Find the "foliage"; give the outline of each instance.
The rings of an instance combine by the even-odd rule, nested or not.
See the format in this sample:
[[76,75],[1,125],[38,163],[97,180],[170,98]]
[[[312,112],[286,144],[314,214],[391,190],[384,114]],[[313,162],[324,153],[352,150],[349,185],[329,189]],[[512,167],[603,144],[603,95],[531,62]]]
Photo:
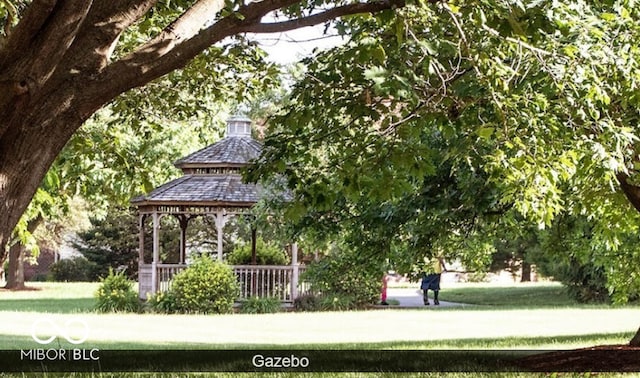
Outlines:
[[101,279],[101,284],[95,295],[97,299],[96,309],[100,312],[137,312],[140,307],[138,296],[133,287],[134,283],[125,276],[123,272],[114,273],[111,268],[107,277]]
[[176,304],[176,300],[174,295],[172,291],[165,292],[159,292],[148,296],[146,304],[146,308],[152,312],[169,314],[178,312]]
[[173,277],[172,285],[169,292],[175,301],[175,308],[177,312],[186,313],[227,313],[231,312],[233,305],[239,294],[237,278],[229,266],[212,260],[208,257],[202,256],[195,260],[190,266]]
[[294,301],[294,308],[298,311],[317,311],[321,309],[320,302],[321,298],[319,295],[312,293],[307,293],[297,297]]
[[[265,242],[261,237],[256,237],[256,263],[259,265],[285,265],[289,264],[289,258],[283,248],[274,244]],[[252,258],[251,243],[243,243],[236,246],[233,250],[227,257],[228,263],[234,265],[247,265],[252,263]]]
[[[367,261],[365,257],[357,255],[346,250],[336,249],[334,253],[310,264],[305,272],[301,276],[301,280],[309,283],[312,291],[318,293],[323,297],[336,297],[340,307],[348,304],[348,308],[359,307],[378,301],[381,288],[382,269],[381,265],[376,266]],[[329,304],[321,298],[321,306]]]
[[[607,302],[611,300],[607,279],[603,266],[593,257],[602,253],[601,246],[594,242],[594,222],[580,216],[563,216],[557,218],[549,229],[538,232],[540,249],[530,254],[539,270],[544,274],[552,277],[567,286],[569,295],[574,299],[580,302]],[[623,299],[619,296],[619,300]]]
[[332,294],[326,294],[320,297],[320,308],[325,311],[343,311],[356,308],[363,304],[358,304],[355,297],[351,295],[347,295],[340,293],[334,293]]
[[78,239],[74,240],[73,245],[86,259],[92,263],[92,268],[89,279],[96,280],[100,277],[105,277],[111,269],[123,270],[128,277],[133,278],[137,277],[138,261],[138,251],[139,247],[137,217],[128,209],[113,206],[104,219],[90,218],[91,226],[88,230],[78,233]]
[[281,311],[282,305],[279,299],[274,297],[266,297],[262,298],[258,297],[249,297],[246,301],[242,302],[240,309],[242,313],[251,314],[258,314],[275,313]]
[[[309,70],[295,85],[289,104],[272,121],[261,164],[250,173],[254,179],[282,175],[295,196],[286,213],[303,229],[315,227],[331,235],[344,232],[361,240],[355,246],[360,253],[376,254],[405,270],[438,248],[486,267],[490,261],[492,239],[480,237],[470,246],[466,239],[497,219],[523,220],[540,228],[551,227],[554,218],[566,214],[588,216],[595,224],[588,252],[579,258],[603,268],[610,291],[621,300],[640,291],[636,265],[619,261],[637,261],[638,250],[624,241],[638,234],[640,214],[629,207],[629,200],[640,210],[633,188],[637,191],[637,147],[640,136],[635,126],[640,118],[637,93],[640,31],[638,7],[627,1],[599,2],[485,2],[459,1],[454,3],[420,4],[397,12],[345,19],[338,26],[352,37],[348,44],[308,60]],[[373,250],[369,247],[384,240],[393,240]]]
[[95,264],[81,256],[68,259],[62,259],[51,265],[52,280],[60,282],[70,282],[93,281],[96,279],[93,275],[93,271],[96,267]]

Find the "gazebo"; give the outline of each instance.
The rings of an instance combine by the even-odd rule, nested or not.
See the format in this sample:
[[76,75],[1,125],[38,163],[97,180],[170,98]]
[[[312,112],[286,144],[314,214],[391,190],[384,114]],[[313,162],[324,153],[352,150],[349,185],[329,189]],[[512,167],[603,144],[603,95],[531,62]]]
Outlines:
[[[227,121],[226,137],[218,142],[193,153],[175,162],[174,165],[182,170],[182,176],[156,188],[149,193],[132,199],[131,203],[139,209],[139,298],[147,299],[147,293],[155,293],[168,290],[173,276],[187,266],[186,238],[189,221],[195,217],[212,217],[215,222],[217,238],[217,260],[223,261],[223,227],[230,217],[247,212],[261,197],[262,189],[259,184],[243,183],[240,170],[261,154],[262,145],[251,137],[251,119],[234,117]],[[277,296],[284,302],[292,302],[297,295],[300,268],[297,261],[297,247],[294,242],[291,246],[291,266],[266,266],[250,265],[233,267],[241,285],[241,299],[253,296]],[[172,216],[176,218],[180,227],[179,264],[167,264],[160,261],[160,219],[166,216]],[[152,217],[152,257],[151,263],[145,261],[145,225],[148,217]],[[255,292],[257,287],[262,292]]]

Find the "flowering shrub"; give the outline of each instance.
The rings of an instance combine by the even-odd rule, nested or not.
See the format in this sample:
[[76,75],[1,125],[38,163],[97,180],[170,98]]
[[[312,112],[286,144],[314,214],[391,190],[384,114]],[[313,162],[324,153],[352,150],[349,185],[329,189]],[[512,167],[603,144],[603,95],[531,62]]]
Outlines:
[[151,295],[147,299],[146,306],[146,310],[151,312],[164,313],[173,313],[178,312],[176,305],[176,300],[172,292],[161,292]]
[[114,273],[111,268],[107,277],[100,280],[102,283],[95,294],[97,300],[96,309],[100,312],[137,312],[140,306],[137,294],[133,289],[133,282],[126,277],[123,273]]
[[183,313],[227,313],[231,312],[233,305],[239,294],[239,287],[236,276],[228,265],[214,261],[204,255],[198,259],[189,267],[174,276],[171,288],[169,292],[175,302],[175,311]]

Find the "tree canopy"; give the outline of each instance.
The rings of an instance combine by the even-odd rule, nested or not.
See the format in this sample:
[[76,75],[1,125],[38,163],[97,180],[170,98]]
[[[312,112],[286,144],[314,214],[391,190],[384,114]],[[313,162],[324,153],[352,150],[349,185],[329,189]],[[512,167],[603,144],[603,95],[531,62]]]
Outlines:
[[476,221],[475,229],[497,215],[515,220],[523,218],[540,228],[552,226],[555,218],[565,214],[587,217],[590,223],[589,249],[599,252],[591,256],[606,272],[610,286],[633,292],[637,290],[637,259],[637,250],[623,240],[636,233],[640,224],[638,200],[638,64],[640,56],[640,12],[634,1],[503,2],[497,1],[458,1],[428,6],[417,5],[394,12],[384,12],[364,18],[343,20],[338,27],[353,36],[349,44],[308,60],[309,71],[295,86],[288,106],[273,120],[261,163],[250,175],[254,179],[283,174],[297,201],[287,211],[304,226],[351,221],[353,234],[370,245],[381,246],[378,253],[392,253],[382,241],[400,242],[407,228],[425,254],[451,241],[478,242],[473,249],[485,255],[482,239],[471,239],[466,226]]
[[[377,0],[372,2],[272,0],[251,3],[213,0],[177,1],[151,0],[122,0],[103,2],[68,0],[36,0],[30,1],[3,1],[0,16],[3,25],[0,42],[0,182],[0,256],[3,260],[13,231],[55,159],[82,124],[96,112],[121,94],[149,83],[167,74],[183,68],[195,59],[205,63],[192,66],[201,79],[214,84],[205,88],[196,80],[184,81],[197,94],[204,90],[219,96],[227,96],[229,87],[245,94],[244,89],[263,84],[264,76],[251,74],[262,72],[254,62],[261,59],[244,37],[245,33],[274,33],[327,22],[341,16],[368,13],[404,6],[404,0]],[[280,17],[268,23],[262,18],[275,13]],[[169,98],[175,93],[165,86],[162,93]]]

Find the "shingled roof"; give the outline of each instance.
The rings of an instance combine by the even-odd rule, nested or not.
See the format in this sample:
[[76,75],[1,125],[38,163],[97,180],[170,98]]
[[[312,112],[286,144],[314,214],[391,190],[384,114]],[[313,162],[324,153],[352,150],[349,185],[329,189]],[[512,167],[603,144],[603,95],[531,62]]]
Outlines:
[[179,168],[199,168],[222,167],[240,167],[245,166],[252,160],[257,158],[260,154],[263,146],[258,142],[250,137],[238,136],[231,136],[225,138],[217,143],[206,147],[187,156],[176,161],[174,165]]
[[137,206],[156,205],[154,206],[169,205],[244,207],[250,207],[259,200],[262,190],[260,186],[255,184],[243,183],[239,169],[249,164],[252,159],[256,159],[261,153],[262,145],[250,137],[251,121],[245,118],[232,118],[227,123],[227,137],[216,143],[193,153],[175,162],[175,166],[183,170],[183,176],[162,185],[147,194],[132,199],[132,204]]

